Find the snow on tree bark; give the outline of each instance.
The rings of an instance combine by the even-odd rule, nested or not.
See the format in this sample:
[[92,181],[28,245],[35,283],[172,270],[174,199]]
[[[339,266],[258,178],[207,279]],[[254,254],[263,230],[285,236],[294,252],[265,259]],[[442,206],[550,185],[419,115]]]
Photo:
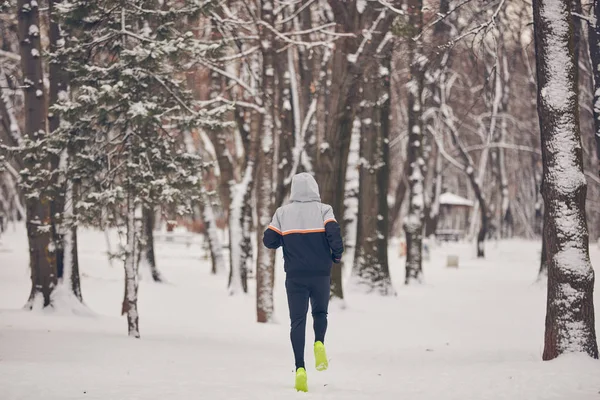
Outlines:
[[[210,271],[214,274],[220,274],[226,271],[225,259],[223,253],[223,247],[219,236],[213,204],[211,198],[211,194],[207,192],[203,187],[199,206],[202,220],[205,226],[206,234],[210,250],[212,267]],[[188,130],[184,134],[184,141],[186,149],[189,153],[194,154],[198,153],[193,141],[192,135]]]
[[254,162],[248,162],[241,181],[233,187],[231,207],[229,215],[229,233],[231,250],[230,253],[230,270],[228,284],[229,295],[234,295],[240,292],[247,293],[247,273],[246,269],[249,247],[249,227],[252,217],[251,210],[252,185],[254,170]]
[[[263,31],[261,40],[262,60],[262,94],[263,104],[266,111],[262,118],[261,143],[258,155],[257,206],[257,216],[258,220],[257,233],[257,242],[261,243],[263,233],[268,227],[275,209],[275,199],[274,188],[277,181],[277,163],[274,159],[276,154],[278,136],[274,131],[274,92],[275,88],[274,45],[274,33],[267,29]],[[257,298],[256,302],[257,308],[257,321],[263,323],[272,322],[274,310],[273,292],[274,286],[274,273],[275,253],[263,246],[259,245],[257,253],[256,282]],[[271,0],[262,0],[261,5],[261,16],[263,21],[270,26],[274,26],[273,4]]]
[[383,295],[395,295],[391,280],[389,270],[387,249],[388,245],[388,206],[387,199],[389,183],[389,148],[390,90],[389,74],[391,51],[391,45],[388,45],[381,56],[381,61],[375,59],[366,65],[362,89],[363,99],[361,103],[360,146],[359,198],[357,231],[353,272],[353,282],[358,289],[368,293],[373,292]]
[[594,134],[596,149],[596,154],[598,162],[598,174],[600,177],[600,0],[593,0],[593,16],[594,24],[589,24],[588,37],[589,35],[589,50],[593,74],[593,103],[592,105],[594,121]]
[[[350,7],[336,0],[328,0],[339,32],[363,32],[360,42],[355,38],[339,38],[334,49],[330,65],[331,81],[325,106],[326,110],[323,110],[325,123],[323,135],[319,140],[316,154],[315,171],[316,179],[320,186],[322,202],[332,205],[335,215],[344,216],[345,179],[352,127],[359,103],[359,84],[365,64],[373,55],[383,40],[396,14],[387,11],[387,7],[367,7],[360,17],[355,7]],[[331,297],[343,299],[342,274],[342,264],[334,264],[331,277]]]
[[224,274],[226,270],[225,258],[223,254],[223,246],[220,239],[212,200],[209,193],[203,192],[202,199],[202,205],[201,209],[207,233],[211,254],[212,267],[211,272],[218,275]]
[[[63,165],[59,170],[61,162],[59,153],[51,155],[52,170],[58,170],[52,181],[54,194],[51,203],[52,227],[54,243],[56,247],[57,273],[59,279],[74,284],[80,284],[76,240],[77,225],[72,221],[70,226],[65,225],[67,196],[72,202],[78,199],[73,198],[74,190],[74,185],[66,175],[69,164],[68,148],[62,151],[65,158]],[[59,50],[64,48],[66,37],[58,22],[59,17],[56,10],[63,0],[49,0],[50,21],[49,32],[50,51],[52,55],[49,65],[49,76],[50,82],[49,89],[50,111],[48,117],[50,135],[55,135],[61,124],[60,116],[52,108],[68,95],[69,76],[66,67],[65,56],[55,56]],[[72,287],[74,295],[81,300],[81,291],[79,287]],[[73,205],[70,206],[69,218],[73,219]],[[67,260],[71,265],[65,265]]]
[[357,239],[358,211],[359,205],[360,175],[359,171],[361,162],[360,157],[361,138],[360,119],[357,118],[353,126],[348,161],[348,167],[346,175],[345,197],[344,234],[344,240],[345,250],[343,258],[345,263],[354,265],[354,262]]
[[538,111],[541,135],[543,166],[543,177],[542,192],[545,204],[544,233],[548,266],[548,290],[546,324],[543,359],[551,360],[565,353],[576,352],[586,353],[592,357],[598,358],[594,319],[593,291],[594,287],[594,273],[589,259],[588,234],[585,211],[585,202],[587,183],[584,175],[578,111],[578,92],[575,71],[572,21],[570,17],[570,0],[534,0],[533,5],[536,64],[538,87]]
[[145,205],[142,209],[142,220],[138,270],[140,265],[142,268],[150,271],[153,281],[158,282],[162,282],[163,280],[162,276],[157,266],[154,248],[154,220],[155,218],[153,209]]
[[230,272],[228,287],[231,296],[242,291],[246,294],[248,290],[247,279],[248,262],[252,258],[251,229],[253,225],[253,217],[252,212],[253,208],[252,195],[256,180],[257,170],[256,165],[259,148],[261,117],[257,110],[252,110],[250,114],[249,132],[246,146],[246,164],[241,182],[234,186],[233,191],[229,222],[229,228],[231,249]]
[[[56,256],[52,238],[50,200],[43,181],[45,178],[40,169],[46,169],[50,168],[48,156],[43,149],[36,148],[26,159],[21,174],[26,186],[27,233],[29,242],[30,265],[32,286],[27,307],[28,309],[51,306],[51,295],[57,283]],[[25,115],[25,133],[29,141],[33,143],[42,140],[47,136],[46,127],[46,92],[43,82],[43,70],[41,56],[41,48],[39,9],[37,1],[19,0],[17,4],[18,10],[18,28],[20,44],[21,65],[24,85]]]
[[[77,194],[77,185],[74,184],[72,179],[66,179],[64,186],[64,206],[60,224],[62,247],[62,266],[63,270],[61,275],[58,278],[58,284],[56,289],[53,293],[53,297],[63,292],[59,295],[68,298],[75,297],[79,302],[83,302],[81,291],[78,257],[77,228],[74,203],[78,197]],[[69,157],[66,151],[60,164],[64,164],[61,168],[68,169]]]
[[[422,279],[422,243],[424,223],[424,178],[423,169],[425,162],[422,157],[423,149],[422,116],[422,99],[424,79],[424,61],[422,38],[415,39],[408,37],[408,48],[410,60],[410,80],[408,84],[408,134],[407,155],[409,183],[409,197],[408,214],[404,223],[404,227],[406,238],[406,257],[405,284],[420,283]],[[423,0],[410,0],[408,4],[408,23],[417,35],[422,31],[423,21],[422,9],[423,5]]]
[[137,305],[138,293],[138,272],[136,267],[137,245],[135,215],[135,201],[133,193],[130,191],[127,196],[127,211],[126,244],[124,261],[125,277],[125,291],[122,310],[122,313],[127,313],[128,333],[130,337],[140,338],[139,327],[139,317]]

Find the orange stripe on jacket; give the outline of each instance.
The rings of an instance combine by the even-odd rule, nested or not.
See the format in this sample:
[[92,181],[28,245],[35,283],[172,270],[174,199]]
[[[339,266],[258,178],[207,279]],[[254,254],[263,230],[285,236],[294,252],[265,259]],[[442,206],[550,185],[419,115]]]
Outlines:
[[282,235],[282,232],[278,229],[271,225],[270,226],[269,224],[268,229],[270,229],[279,234]]
[[323,228],[319,228],[317,229],[299,229],[284,231],[282,234],[283,236],[291,234],[299,234],[316,233],[325,232],[325,229]]
[[337,224],[337,220],[334,218],[333,218],[326,220],[324,223],[324,225],[326,225],[330,222],[336,222]]

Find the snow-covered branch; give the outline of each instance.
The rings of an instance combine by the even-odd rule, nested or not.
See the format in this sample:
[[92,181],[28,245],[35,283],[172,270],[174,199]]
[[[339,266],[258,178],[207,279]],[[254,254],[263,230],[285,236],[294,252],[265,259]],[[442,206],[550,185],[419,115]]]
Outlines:
[[363,32],[363,38],[356,52],[352,54],[348,54],[347,57],[348,62],[352,63],[356,63],[359,57],[363,51],[366,43],[371,41],[374,32],[379,24],[386,14],[386,10],[382,10],[377,17],[370,28],[365,32]]

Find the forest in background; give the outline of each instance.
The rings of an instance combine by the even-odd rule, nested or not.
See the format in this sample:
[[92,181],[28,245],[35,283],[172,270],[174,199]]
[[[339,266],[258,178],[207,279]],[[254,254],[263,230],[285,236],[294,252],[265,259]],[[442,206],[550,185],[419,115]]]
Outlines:
[[[132,336],[139,336],[137,306],[138,268],[149,266],[156,281],[161,279],[154,252],[154,232],[160,227],[186,226],[208,238],[214,273],[229,274],[229,294],[246,293],[250,270],[257,281],[257,320],[271,321],[275,254],[258,245],[274,211],[288,198],[292,175],[303,171],[313,174],[320,186],[323,203],[332,204],[350,250],[332,272],[332,298],[343,299],[342,269],[351,269],[353,287],[387,296],[395,293],[389,278],[388,240],[401,235],[406,243],[406,285],[422,281],[422,241],[439,231],[442,193],[453,193],[474,202],[463,233],[479,257],[485,257],[485,241],[502,238],[542,238],[547,215],[541,190],[544,175],[542,118],[560,110],[555,107],[540,113],[540,75],[554,70],[536,62],[536,35],[543,35],[543,13],[534,33],[534,3],[499,0],[362,0],[216,1],[183,0],[3,1],[0,16],[0,133],[3,168],[0,177],[0,213],[5,221],[27,221],[32,275],[29,308],[52,306],[52,294],[62,286],[81,301],[77,255],[77,227],[118,228],[122,241],[114,257],[124,261],[126,276],[123,310]],[[576,93],[574,112],[580,132],[585,228],[594,242],[600,235],[600,206],[598,95],[600,53],[595,18],[599,6],[579,1],[542,0],[568,17],[568,36],[538,41],[554,49],[562,39],[575,67],[568,75]],[[545,241],[539,273],[544,276],[557,247],[551,239]],[[551,238],[563,238],[555,230]]]

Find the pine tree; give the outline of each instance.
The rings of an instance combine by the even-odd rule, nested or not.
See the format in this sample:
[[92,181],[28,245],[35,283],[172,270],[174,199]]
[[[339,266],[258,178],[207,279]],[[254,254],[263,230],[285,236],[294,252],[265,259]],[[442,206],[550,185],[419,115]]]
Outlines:
[[140,220],[143,208],[153,209],[158,206],[184,214],[190,212],[193,203],[200,200],[201,186],[198,172],[203,167],[200,157],[185,150],[184,131],[200,126],[218,124],[210,110],[196,108],[182,80],[186,65],[201,57],[210,57],[215,48],[200,43],[188,28],[186,21],[207,10],[209,3],[194,0],[170,1],[131,0],[127,1],[108,0],[103,2],[66,1],[58,6],[63,23],[71,34],[63,54],[69,61],[68,67],[72,77],[72,99],[64,101],[58,108],[68,125],[57,138],[76,148],[68,171],[73,180],[81,184],[81,197],[77,205],[77,215],[83,223],[96,226],[104,219],[119,229],[125,239],[121,254],[125,268],[125,293],[122,312],[127,314],[129,335],[139,337],[137,302],[138,278],[136,263],[140,249]]

